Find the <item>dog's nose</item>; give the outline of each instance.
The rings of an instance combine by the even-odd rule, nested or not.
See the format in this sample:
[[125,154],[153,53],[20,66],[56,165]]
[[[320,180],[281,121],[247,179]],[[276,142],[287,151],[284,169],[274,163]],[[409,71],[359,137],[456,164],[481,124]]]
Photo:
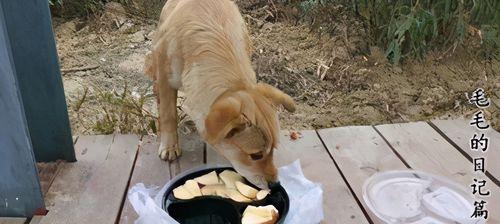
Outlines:
[[268,185],[270,189],[275,188],[275,187],[280,185],[280,182],[278,181],[270,181],[269,180]]

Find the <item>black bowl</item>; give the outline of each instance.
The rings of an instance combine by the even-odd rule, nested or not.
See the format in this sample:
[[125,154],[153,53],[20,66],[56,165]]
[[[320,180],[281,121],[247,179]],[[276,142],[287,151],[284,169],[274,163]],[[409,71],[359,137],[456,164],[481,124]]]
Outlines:
[[[215,168],[200,168],[184,172],[172,180],[163,197],[163,209],[172,217],[177,221],[182,224],[241,224],[241,220],[243,212],[248,205],[258,206],[273,205],[279,212],[279,217],[277,223],[283,224],[289,208],[289,198],[284,188],[279,183],[269,187],[272,193],[262,200],[248,203],[242,203],[234,201],[230,199],[214,196],[201,196],[187,200],[182,200],[174,198],[172,190],[181,185],[186,181],[214,171],[218,174],[225,170],[235,170],[231,167],[217,167]],[[253,187],[256,186],[249,184]]]

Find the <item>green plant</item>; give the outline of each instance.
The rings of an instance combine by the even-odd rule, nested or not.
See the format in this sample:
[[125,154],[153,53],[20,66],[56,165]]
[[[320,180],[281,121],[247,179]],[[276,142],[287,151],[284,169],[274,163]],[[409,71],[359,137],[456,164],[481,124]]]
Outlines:
[[[386,51],[387,58],[392,62],[397,64],[405,57],[422,58],[429,49],[448,49],[462,43],[467,36],[468,30],[472,28],[481,30],[482,38],[482,48],[486,54],[498,59],[500,15],[500,1],[496,0],[349,0],[306,0],[298,1],[288,0],[284,3],[300,7],[303,19],[315,23],[322,19],[326,23],[331,22],[323,18],[331,15],[317,14],[319,8],[326,8],[330,5],[341,4],[349,8],[363,20],[371,39],[371,44],[383,47]],[[323,24],[323,29],[329,24]]]
[[395,9],[401,12],[396,12],[399,16],[395,18],[391,18],[386,30],[387,34],[378,38],[384,38],[389,42],[387,46],[386,55],[393,63],[399,63],[400,59],[405,56],[402,52],[407,52],[407,54],[411,54],[415,57],[421,58],[429,47],[429,43],[435,39],[438,35],[437,19],[432,14],[432,13],[426,10],[419,9],[402,6],[403,7]]
[[499,28],[497,25],[496,27],[488,25],[483,25],[481,29],[482,30],[484,31],[482,35],[482,43],[484,51],[481,53],[484,53],[486,57],[490,57],[496,59],[496,60],[500,60],[500,35]]
[[130,90],[126,83],[122,92],[101,90],[97,90],[96,100],[100,106],[100,111],[96,120],[92,128],[96,133],[109,134],[116,131],[120,133],[138,133],[142,134],[153,133],[157,132],[156,123],[157,117],[155,116],[145,109],[145,104],[150,103],[155,99],[154,95],[147,93],[150,88],[146,88],[138,93]]
[[388,59],[397,64],[403,57],[412,56],[418,58],[422,58],[429,49],[436,48],[448,48],[463,42],[467,33],[467,29],[471,26],[488,27],[492,30],[498,30],[498,26],[500,17],[500,2],[496,0],[411,0],[391,1],[367,0],[359,4],[360,14],[364,20],[368,22],[370,31],[374,44],[385,46]]

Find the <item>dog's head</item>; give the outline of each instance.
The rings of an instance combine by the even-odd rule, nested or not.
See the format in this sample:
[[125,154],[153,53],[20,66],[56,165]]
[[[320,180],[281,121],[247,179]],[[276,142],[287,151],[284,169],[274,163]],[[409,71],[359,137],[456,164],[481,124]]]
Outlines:
[[289,111],[293,112],[295,109],[295,104],[292,98],[279,90],[266,84],[258,84],[255,88],[250,90],[246,89],[227,93],[218,98],[211,107],[208,115],[205,121],[205,138],[209,144],[213,146],[218,152],[231,162],[236,170],[252,183],[261,188],[267,188],[269,183],[277,181],[277,170],[273,161],[273,151],[277,146],[279,138],[279,127],[277,113],[277,107],[281,105]]

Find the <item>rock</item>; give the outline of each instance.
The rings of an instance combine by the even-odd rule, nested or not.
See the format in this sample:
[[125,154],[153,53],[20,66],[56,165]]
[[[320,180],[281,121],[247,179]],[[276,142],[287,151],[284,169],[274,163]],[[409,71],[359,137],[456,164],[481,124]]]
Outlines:
[[131,35],[130,36],[130,41],[134,43],[140,43],[145,41],[145,34],[143,30],[141,30]]
[[412,105],[408,107],[406,113],[411,116],[416,116],[420,114],[421,112],[422,114],[422,110],[421,106],[417,105]]
[[125,33],[129,32],[134,25],[135,24],[129,21],[127,21],[121,25],[119,29],[120,32]]
[[271,29],[275,26],[273,25],[275,24],[269,22],[265,23],[263,26],[262,24],[262,29],[265,30]]
[[76,20],[75,23],[75,28],[77,32],[78,32],[86,27],[88,27],[87,24],[87,22],[79,20]]
[[263,27],[264,23],[263,21],[257,20],[256,22],[256,26],[260,29]]
[[101,18],[101,19],[118,23],[117,25],[120,26],[125,23],[127,19],[126,15],[126,11],[122,4],[121,4],[117,2],[108,2],[104,7],[104,12]]
[[149,40],[153,40],[154,37],[156,33],[156,30],[153,30],[149,32],[146,36],[147,39]]
[[384,52],[378,47],[374,46],[373,46],[371,47],[370,48],[370,54],[369,59],[370,63],[378,65],[379,64],[387,64],[387,62],[388,62]]
[[425,116],[427,116],[432,115],[434,111],[432,107],[433,106],[428,105],[424,105],[423,107],[422,105],[422,111]]
[[393,68],[394,72],[398,73],[396,74],[401,74],[403,72],[402,68],[398,66],[394,66]]
[[360,75],[366,74],[370,72],[370,70],[365,68],[362,68],[358,70],[353,74]]
[[333,49],[332,55],[332,59],[347,59],[349,58],[349,54],[346,48],[338,46]]
[[75,20],[71,20],[71,21],[66,22],[58,26],[59,32],[69,33],[73,33],[77,31],[76,27],[76,23]]
[[376,89],[380,89],[381,87],[381,85],[377,83],[373,84],[373,87]]

